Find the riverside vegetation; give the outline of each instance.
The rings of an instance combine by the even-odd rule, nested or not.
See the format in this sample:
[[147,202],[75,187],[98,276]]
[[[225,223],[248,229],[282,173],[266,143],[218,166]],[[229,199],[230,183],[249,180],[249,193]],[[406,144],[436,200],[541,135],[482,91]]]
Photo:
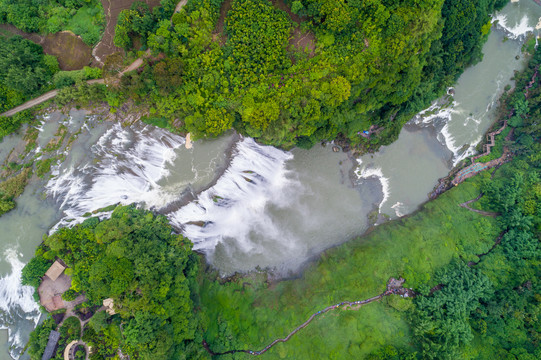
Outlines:
[[[85,335],[95,349],[92,359],[115,357],[117,347],[132,357],[143,359],[209,358],[202,345],[203,338],[216,353],[236,349],[263,348],[273,339],[283,336],[306,320],[310,314],[331,304],[372,297],[383,292],[390,276],[406,278],[405,285],[418,293],[414,299],[391,295],[377,303],[322,315],[284,344],[279,344],[264,354],[270,358],[305,359],[309,358],[428,359],[536,359],[540,357],[541,271],[541,131],[539,120],[541,113],[541,86],[538,80],[525,89],[541,66],[541,51],[537,51],[524,72],[516,75],[516,91],[503,95],[500,112],[502,117],[514,111],[512,143],[506,143],[514,158],[491,173],[483,172],[427,203],[415,214],[377,227],[368,235],[324,252],[318,261],[308,266],[300,278],[273,283],[263,271],[222,280],[200,266],[186,239],[172,234],[165,218],[129,207],[118,207],[109,220],[89,219],[71,229],[62,229],[45,239],[36,256],[23,270],[23,282],[35,286],[56,255],[65,260],[73,277],[73,291],[86,293],[89,308],[107,297],[113,297],[118,314],[112,317],[101,311],[92,318]],[[43,348],[43,324],[32,335],[29,351],[37,360]],[[485,194],[474,206],[487,211],[499,213],[498,217],[485,216],[458,206],[481,193]],[[240,355],[228,354],[219,358],[235,358]]]
[[[76,98],[81,102],[105,100],[115,109],[130,99],[147,108],[150,114],[147,121],[173,130],[191,132],[195,138],[217,136],[231,128],[271,145],[309,147],[321,140],[343,139],[360,148],[373,150],[396,139],[404,123],[453,84],[465,67],[481,59],[481,50],[491,28],[490,14],[506,4],[507,0],[472,0],[457,2],[449,0],[393,1],[342,1],[318,0],[276,1],[276,6],[264,0],[191,0],[173,16],[176,0],[162,0],[161,5],[150,10],[144,2],[134,2],[132,8],[120,12],[113,42],[133,57],[144,54],[136,51],[148,49],[151,53],[142,69],[125,74],[117,86],[94,85],[93,96],[88,95],[88,85],[77,83],[85,89],[66,87],[57,103],[61,105]],[[8,62],[4,69],[2,107],[7,109],[51,88],[72,85],[81,79],[101,76],[87,69],[83,78],[64,74],[51,82],[52,75],[58,71],[52,59],[34,50],[33,63],[22,62],[24,69],[18,69],[19,62]],[[96,7],[95,1],[58,3],[27,0],[28,31],[46,31],[48,22],[66,22],[52,9],[61,13]],[[10,22],[24,29],[15,19],[24,6],[9,4],[0,14],[0,21]],[[105,64],[105,75],[113,75],[118,67],[113,55]],[[361,131],[376,129],[370,139],[360,136]],[[36,13],[47,15],[37,20]],[[0,124],[11,121],[1,119]]]
[[[396,139],[403,124],[413,115],[443,93],[457,78],[466,66],[478,61],[482,57],[481,49],[491,27],[489,14],[505,5],[505,0],[455,1],[432,0],[410,1],[351,1],[307,0],[288,2],[276,1],[276,6],[265,0],[190,0],[178,13],[173,15],[175,1],[163,0],[162,5],[151,10],[145,4],[138,2],[120,14],[115,33],[115,44],[134,57],[137,51],[148,49],[153,56],[146,58],[146,66],[124,76],[118,87],[109,87],[108,103],[116,108],[129,99],[146,107],[151,115],[148,121],[175,130],[190,132],[195,138],[216,136],[231,128],[267,144],[289,147],[296,146],[309,147],[318,141],[341,138],[366,149],[375,149]],[[359,136],[359,132],[367,130],[373,125],[379,131],[369,139]],[[71,98],[82,93],[72,88]]]

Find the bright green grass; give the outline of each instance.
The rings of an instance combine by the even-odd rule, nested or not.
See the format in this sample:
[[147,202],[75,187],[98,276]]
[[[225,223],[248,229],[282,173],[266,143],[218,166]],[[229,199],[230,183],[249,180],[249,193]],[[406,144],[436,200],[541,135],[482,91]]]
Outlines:
[[[338,302],[360,300],[375,296],[385,291],[386,283],[391,276],[405,278],[407,287],[428,289],[436,284],[431,281],[431,274],[459,256],[466,260],[477,260],[476,254],[484,253],[491,247],[499,231],[496,221],[459,207],[459,203],[475,198],[479,192],[479,181],[474,178],[445,193],[436,200],[428,203],[418,212],[410,217],[379,226],[372,233],[325,252],[317,263],[310,265],[299,279],[284,281],[268,288],[256,275],[221,285],[203,278],[200,284],[202,314],[208,327],[205,337],[214,351],[230,350],[230,346],[222,346],[224,331],[219,329],[217,318],[229,325],[229,341],[238,341],[237,348],[259,350],[278,337],[283,337],[307,319],[312,313]],[[387,299],[379,303],[368,304],[358,311],[334,310],[316,319],[285,344],[279,344],[264,355],[268,358],[307,359],[325,358],[348,359],[362,358],[384,344],[390,344],[401,347],[409,346],[410,339],[404,313],[385,305]]]
[[103,9],[100,2],[97,2],[97,7],[82,6],[70,20],[66,27],[66,29],[71,31],[77,35],[81,36],[82,40],[89,45],[94,45],[100,40],[104,27],[103,25],[104,19]]

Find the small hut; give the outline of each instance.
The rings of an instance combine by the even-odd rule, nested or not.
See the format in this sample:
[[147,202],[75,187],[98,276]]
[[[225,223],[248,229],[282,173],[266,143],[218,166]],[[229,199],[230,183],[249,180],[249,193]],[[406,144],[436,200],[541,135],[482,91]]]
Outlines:
[[50,360],[53,356],[55,352],[56,348],[58,342],[60,337],[60,333],[54,330],[52,330],[49,335],[49,339],[42,357],[42,360]]
[[67,267],[57,260],[51,266],[47,271],[45,274],[48,277],[53,281],[57,281],[55,280],[63,273],[66,268]]

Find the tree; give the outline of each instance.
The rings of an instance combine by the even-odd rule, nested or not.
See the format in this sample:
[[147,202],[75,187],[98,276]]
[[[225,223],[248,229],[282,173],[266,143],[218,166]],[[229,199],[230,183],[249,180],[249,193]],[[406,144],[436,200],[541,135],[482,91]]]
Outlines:
[[26,266],[22,269],[22,284],[32,286],[37,289],[41,282],[41,279],[49,268],[53,262],[47,260],[42,257],[38,256],[39,257],[33,257]]

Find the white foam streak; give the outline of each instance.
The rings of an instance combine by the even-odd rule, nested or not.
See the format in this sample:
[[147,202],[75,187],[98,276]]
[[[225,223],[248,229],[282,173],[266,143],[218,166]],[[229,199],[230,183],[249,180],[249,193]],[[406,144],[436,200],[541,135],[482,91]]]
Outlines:
[[147,207],[160,207],[172,200],[172,195],[164,191],[156,182],[168,175],[167,167],[176,157],[175,149],[181,146],[184,142],[183,138],[160,129],[147,126],[139,131],[124,129],[117,123],[112,128],[107,131],[91,149],[95,163],[88,163],[84,165],[77,164],[61,171],[53,168],[53,174],[59,174],[49,181],[46,187],[47,193],[61,204],[60,209],[64,211],[66,218],[58,225],[65,225],[68,219],[77,219],[73,224],[83,220],[82,215],[94,210],[118,203],[126,204],[144,202]]
[[226,238],[235,241],[236,246],[244,253],[259,253],[263,248],[257,244],[256,238],[261,240],[263,233],[265,238],[279,243],[286,251],[294,245],[295,241],[288,241],[291,237],[288,231],[276,225],[268,213],[268,207],[289,207],[294,206],[297,181],[287,177],[288,171],[284,164],[294,155],[269,146],[259,146],[252,138],[247,138],[237,143],[234,157],[228,169],[213,187],[201,193],[197,200],[168,215],[172,224],[183,228],[183,232],[194,244],[195,249],[204,251],[211,255],[215,247]]
[[512,39],[517,39],[526,35],[534,30],[534,27],[529,25],[530,21],[526,14],[521,18],[520,22],[513,25],[508,24],[507,15],[502,13],[497,13],[493,18],[493,23],[497,23],[497,26],[501,27],[509,36]]
[[397,217],[402,217],[404,214],[404,204],[400,202],[396,202],[395,204],[391,206],[392,210],[393,208]]
[[[19,356],[25,344],[21,336],[26,333],[20,325],[20,321],[28,321],[30,326],[35,326],[39,320],[40,314],[38,305],[34,302],[33,295],[34,289],[29,286],[23,286],[21,280],[22,269],[24,265],[19,258],[20,254],[13,248],[9,248],[3,253],[6,260],[11,266],[11,273],[1,278],[0,279],[0,328],[4,329],[8,329],[8,341],[10,345],[10,355],[14,358]],[[13,332],[13,325],[16,321],[18,325]]]
[[362,159],[357,159],[359,166],[355,172],[358,178],[362,178],[366,179],[371,178],[377,178],[380,182],[382,187],[383,199],[379,205],[379,209],[381,210],[382,206],[386,203],[389,198],[391,193],[390,188],[389,178],[385,177],[381,168],[377,167],[366,166],[362,166]]

